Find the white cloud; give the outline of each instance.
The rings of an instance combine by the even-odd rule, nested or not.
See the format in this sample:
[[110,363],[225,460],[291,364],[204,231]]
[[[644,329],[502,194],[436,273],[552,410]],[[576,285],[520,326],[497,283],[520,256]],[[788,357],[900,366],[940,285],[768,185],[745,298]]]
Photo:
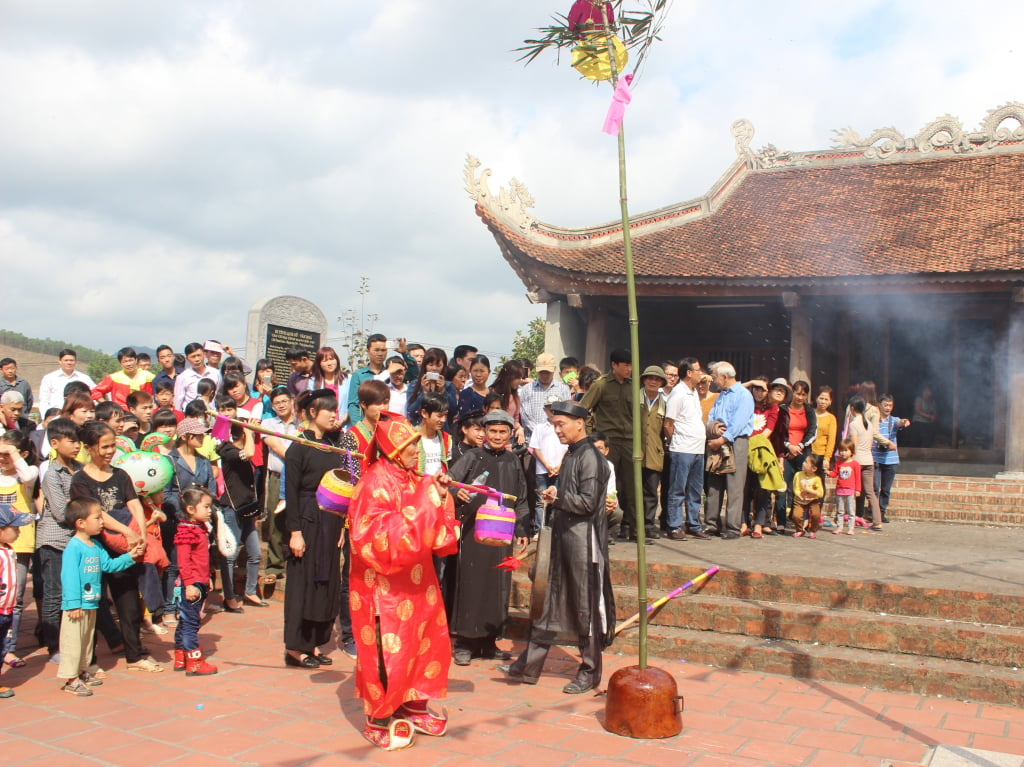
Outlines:
[[[0,252],[29,290],[6,292],[6,327],[113,349],[124,343],[180,343],[210,335],[242,344],[248,306],[267,293],[299,294],[317,302],[331,320],[356,303],[359,276],[372,279],[369,300],[385,332],[448,346],[468,341],[495,353],[508,351],[514,332],[539,313],[481,225],[462,187],[463,156],[470,151],[494,170],[492,189],[514,176],[530,187],[540,219],[567,226],[607,222],[618,215],[615,141],[599,131],[610,95],[549,58],[524,68],[510,51],[563,8],[532,0],[497,6],[468,0],[390,0],[382,5],[316,0],[293,7],[269,2],[135,5],[108,0],[83,6],[59,0],[13,3],[0,30],[0,85],[6,96],[0,127]],[[863,134],[890,123],[908,135],[947,111],[972,128],[990,108],[1019,97],[1016,37],[1024,9],[1002,8],[998,25],[947,0],[932,3],[925,14],[917,4],[702,3],[678,1],[640,80],[627,119],[631,211],[640,212],[702,194],[735,158],[728,125],[741,115],[755,122],[755,147],[770,142],[786,150],[827,147],[831,129],[850,125]]]

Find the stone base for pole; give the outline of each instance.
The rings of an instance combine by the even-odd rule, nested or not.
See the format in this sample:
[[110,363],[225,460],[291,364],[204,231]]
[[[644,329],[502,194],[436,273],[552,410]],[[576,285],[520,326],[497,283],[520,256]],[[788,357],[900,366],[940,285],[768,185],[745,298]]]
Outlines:
[[670,674],[658,668],[633,666],[617,670],[608,681],[604,722],[605,729],[615,734],[641,739],[653,739],[673,737],[682,731],[683,696],[679,695],[676,681]]

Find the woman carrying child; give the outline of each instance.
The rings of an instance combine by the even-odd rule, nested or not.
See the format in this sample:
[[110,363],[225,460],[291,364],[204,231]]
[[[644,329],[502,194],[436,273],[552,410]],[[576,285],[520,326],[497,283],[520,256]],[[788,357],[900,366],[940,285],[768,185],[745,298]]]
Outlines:
[[[109,426],[99,421],[90,421],[80,428],[79,437],[91,460],[71,478],[70,499],[93,500],[102,508],[104,529],[124,536],[130,551],[141,543],[144,552],[145,538],[129,527],[128,517],[135,521],[137,530],[145,530],[144,511],[130,477],[124,470],[110,466],[115,452],[115,434]],[[142,617],[139,595],[141,565],[137,564],[126,570],[108,575],[105,579],[115,603],[120,621],[128,669],[156,673],[164,671],[163,667],[151,659],[142,644],[140,636]]]

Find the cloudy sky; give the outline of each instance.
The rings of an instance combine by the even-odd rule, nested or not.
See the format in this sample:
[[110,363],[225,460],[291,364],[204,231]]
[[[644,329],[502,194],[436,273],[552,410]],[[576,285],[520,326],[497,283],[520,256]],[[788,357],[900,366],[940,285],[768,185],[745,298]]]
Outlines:
[[[493,169],[492,191],[515,176],[534,194],[538,219],[565,226],[601,223],[617,217],[615,140],[599,132],[610,92],[579,81],[574,71],[550,57],[524,68],[510,51],[572,2],[464,0],[154,2],[7,0],[0,5],[0,86],[5,102],[0,128],[0,247],[6,328],[114,350],[124,343],[176,345],[211,335],[243,348],[247,309],[260,297],[295,293],[322,306],[338,344],[340,313],[358,306],[359,277],[371,280],[364,311],[380,315],[375,330],[446,347],[468,341],[493,354],[508,352],[514,332],[544,309],[528,305],[521,285],[474,213],[461,179],[466,152]],[[637,84],[627,120],[631,211],[640,212],[701,195],[734,159],[730,122],[746,116],[757,128],[753,144],[796,150],[829,147],[832,129],[851,126],[863,135],[888,124],[909,135],[946,112],[973,129],[989,109],[1020,98],[1022,6],[1001,5],[997,20],[952,1],[872,3],[674,1],[662,36]]]

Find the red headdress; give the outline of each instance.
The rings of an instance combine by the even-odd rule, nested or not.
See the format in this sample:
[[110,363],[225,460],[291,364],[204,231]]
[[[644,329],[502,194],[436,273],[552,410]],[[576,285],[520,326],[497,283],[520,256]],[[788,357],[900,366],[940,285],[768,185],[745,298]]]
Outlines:
[[394,462],[397,462],[399,455],[404,448],[420,439],[422,435],[404,418],[394,413],[382,413],[374,433],[374,442],[377,449]]

